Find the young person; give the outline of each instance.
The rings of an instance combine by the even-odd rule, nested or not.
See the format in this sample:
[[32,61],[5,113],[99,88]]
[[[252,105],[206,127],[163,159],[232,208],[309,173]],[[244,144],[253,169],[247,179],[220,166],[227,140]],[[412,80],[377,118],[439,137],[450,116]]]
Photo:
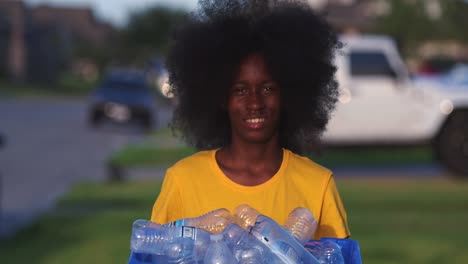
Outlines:
[[190,144],[198,148],[199,152],[178,162],[167,171],[159,196],[154,204],[151,220],[160,223],[198,216],[219,208],[226,208],[231,211],[240,204],[247,204],[281,224],[285,222],[290,211],[299,206],[305,207],[312,211],[318,222],[318,227],[314,238],[328,237],[345,238],[350,235],[345,210],[336,187],[332,172],[304,156],[314,150],[334,108],[338,94],[333,57],[339,46],[336,36],[328,25],[305,3],[297,1],[200,0],[198,12],[190,16],[175,34],[167,61],[171,84],[178,99],[178,104],[174,114],[173,127]]

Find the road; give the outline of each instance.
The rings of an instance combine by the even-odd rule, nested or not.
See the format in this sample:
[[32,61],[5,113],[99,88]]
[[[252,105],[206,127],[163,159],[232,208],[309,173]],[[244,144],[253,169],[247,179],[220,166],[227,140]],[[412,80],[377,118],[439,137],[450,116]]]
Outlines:
[[[0,102],[0,131],[4,136],[6,141],[0,153],[0,238],[6,237],[35,220],[40,214],[53,207],[58,197],[65,193],[73,184],[79,181],[105,181],[107,176],[106,160],[113,151],[128,143],[141,140],[144,136],[136,130],[94,129],[88,126],[86,120],[86,113],[87,105],[85,99],[3,98]],[[170,113],[165,111],[159,113],[160,125],[164,124],[168,121]]]

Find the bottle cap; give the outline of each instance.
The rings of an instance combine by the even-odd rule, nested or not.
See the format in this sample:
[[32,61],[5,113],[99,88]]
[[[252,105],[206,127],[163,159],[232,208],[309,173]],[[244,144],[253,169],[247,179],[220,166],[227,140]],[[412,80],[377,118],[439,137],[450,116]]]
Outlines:
[[147,220],[139,219],[137,221],[136,219],[133,223],[133,227],[136,228],[143,228],[147,226],[148,225],[148,221]]

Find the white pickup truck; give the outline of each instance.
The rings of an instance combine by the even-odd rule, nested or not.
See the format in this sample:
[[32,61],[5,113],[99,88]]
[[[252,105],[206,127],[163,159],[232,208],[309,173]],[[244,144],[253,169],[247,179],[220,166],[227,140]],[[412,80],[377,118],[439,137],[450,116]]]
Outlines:
[[336,62],[338,68],[337,77],[340,88],[339,102],[326,131],[323,138],[326,143],[336,145],[398,145],[431,144],[434,148],[435,155],[444,166],[457,175],[468,176],[468,86],[455,88],[448,85],[438,85],[434,82],[417,82],[410,78],[408,71],[399,53],[393,40],[385,36],[355,35],[340,38],[344,45],[343,52],[337,55]]

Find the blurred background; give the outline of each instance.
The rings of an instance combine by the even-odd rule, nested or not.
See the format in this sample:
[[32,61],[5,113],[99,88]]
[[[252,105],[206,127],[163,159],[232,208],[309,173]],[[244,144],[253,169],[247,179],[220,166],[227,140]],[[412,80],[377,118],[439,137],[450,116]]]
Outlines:
[[[179,159],[195,151],[173,136],[168,126],[176,99],[169,93],[164,62],[171,30],[185,15],[196,7],[196,0],[97,1],[75,0],[0,0],[0,263],[126,263],[129,255],[131,223],[138,218],[148,219],[166,168]],[[337,31],[356,39],[345,46],[347,55],[337,62],[341,94],[338,108],[324,137],[325,146],[320,155],[310,157],[333,170],[346,208],[353,239],[360,241],[363,263],[468,263],[468,226],[468,61],[468,0],[308,0],[311,6],[324,16]],[[351,108],[354,104],[367,107]]]

